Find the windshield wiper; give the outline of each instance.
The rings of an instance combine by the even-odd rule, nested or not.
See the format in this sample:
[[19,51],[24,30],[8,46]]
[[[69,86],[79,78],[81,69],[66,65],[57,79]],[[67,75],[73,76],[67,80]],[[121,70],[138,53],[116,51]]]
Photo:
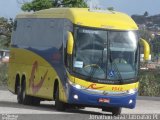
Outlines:
[[111,51],[110,49],[110,55],[109,53],[110,58],[111,68],[112,70],[112,65],[113,65],[118,75],[120,83],[123,83],[123,79],[121,74],[118,68],[116,63],[114,63],[112,58]]
[[[95,66],[94,68],[92,67],[90,72],[89,79],[91,82],[91,78],[92,79],[94,75],[97,70],[98,67],[98,66],[97,67],[97,69]],[[102,57],[100,57],[95,65],[97,65],[100,65],[98,64],[102,61],[101,60],[103,61],[103,49],[102,52]],[[102,68],[102,70],[103,70],[103,69]]]

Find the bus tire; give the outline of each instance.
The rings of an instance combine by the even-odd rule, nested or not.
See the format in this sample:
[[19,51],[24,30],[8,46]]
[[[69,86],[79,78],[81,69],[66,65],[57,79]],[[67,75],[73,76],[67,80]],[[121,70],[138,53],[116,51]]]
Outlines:
[[64,111],[65,109],[65,104],[59,100],[59,87],[57,87],[55,101],[55,106],[56,110],[60,111]]
[[121,114],[122,110],[122,108],[120,107],[116,107],[112,109],[112,114],[113,116],[117,116]]
[[21,91],[21,87],[19,85],[17,88],[17,100],[19,104],[22,104],[23,100]]
[[27,95],[26,94],[26,84],[25,79],[22,83],[21,91],[22,101],[23,101],[22,104],[27,105],[32,105],[32,97]]
[[40,101],[42,101],[38,98],[34,97],[30,98],[32,99],[31,102],[31,104],[35,106],[39,106],[40,105]]

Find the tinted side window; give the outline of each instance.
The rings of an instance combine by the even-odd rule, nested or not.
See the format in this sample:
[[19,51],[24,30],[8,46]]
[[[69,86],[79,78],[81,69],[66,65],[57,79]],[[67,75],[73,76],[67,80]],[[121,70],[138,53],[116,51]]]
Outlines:
[[40,48],[49,48],[54,47],[59,48],[62,46],[63,34],[63,20],[57,19],[18,19],[17,22],[17,29],[14,33],[12,38],[13,40],[12,44],[17,45],[21,47],[25,47]]

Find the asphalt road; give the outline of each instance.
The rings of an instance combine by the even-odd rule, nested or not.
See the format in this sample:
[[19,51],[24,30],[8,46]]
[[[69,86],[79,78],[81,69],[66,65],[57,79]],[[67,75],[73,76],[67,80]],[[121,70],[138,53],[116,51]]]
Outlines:
[[[7,117],[11,119],[15,118],[15,120],[78,120],[95,119],[93,115],[104,115],[108,117],[111,117],[111,114],[106,112],[102,112],[101,109],[95,108],[87,108],[80,110],[70,109],[64,112],[60,112],[56,111],[54,106],[54,102],[49,102],[47,101],[43,102],[42,101],[40,106],[28,106],[22,105],[17,103],[16,96],[11,93],[4,88],[2,89],[1,87],[0,92],[0,119],[4,120],[6,119],[3,119]],[[122,114],[146,114],[156,115],[159,114],[159,116],[154,116],[156,120],[160,118],[160,98],[152,97],[138,97],[137,104],[135,109],[127,109],[123,108],[122,110]],[[107,119],[109,118],[104,118]]]

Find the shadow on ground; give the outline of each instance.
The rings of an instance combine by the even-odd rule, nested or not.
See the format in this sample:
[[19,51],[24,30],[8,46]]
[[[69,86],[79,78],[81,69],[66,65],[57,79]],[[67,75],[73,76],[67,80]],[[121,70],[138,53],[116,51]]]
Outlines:
[[[22,109],[33,110],[33,114],[34,114],[34,110],[38,110],[39,112],[37,113],[41,113],[42,112],[43,114],[43,111],[47,112],[48,110],[49,114],[51,114],[52,111],[54,115],[55,114],[54,112],[58,113],[57,112],[59,111],[56,111],[55,106],[51,104],[41,104],[38,106],[34,106],[19,104],[15,102],[4,101],[0,101],[0,107],[9,108],[15,108]],[[67,109],[66,111],[62,112],[59,113],[64,114],[85,114],[92,115],[90,114],[95,115],[103,115],[101,114],[105,115],[104,114],[104,113],[92,111],[88,111],[87,109],[87,111],[84,109]],[[112,115],[110,114],[105,114],[106,115]]]

